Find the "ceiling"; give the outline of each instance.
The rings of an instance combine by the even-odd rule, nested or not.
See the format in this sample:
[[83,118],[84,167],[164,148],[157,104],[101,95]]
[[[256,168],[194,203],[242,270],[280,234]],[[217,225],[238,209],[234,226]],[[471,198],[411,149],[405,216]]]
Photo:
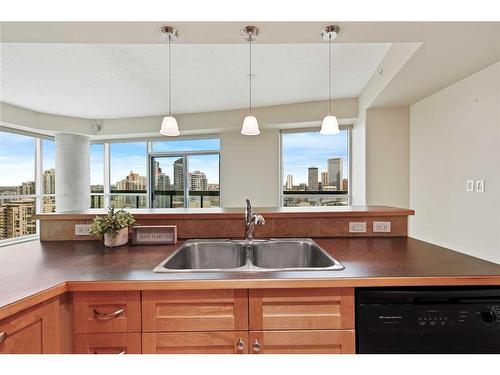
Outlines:
[[[76,44],[4,43],[1,47],[1,101],[40,112],[93,119],[103,119],[160,115],[167,110],[168,57],[166,44]],[[246,44],[176,44],[172,48],[172,109],[174,113],[192,113],[243,108],[248,106],[248,64],[249,50]],[[326,43],[314,44],[262,44],[253,46],[253,106],[264,106],[328,99],[328,48]],[[333,76],[333,98],[350,98],[358,96],[390,47],[388,43],[351,43],[334,45]]]
[[[162,38],[158,31],[162,25],[171,24],[180,31],[180,37],[174,48],[174,89],[173,108],[176,113],[241,108],[247,106],[247,50],[240,34],[241,27],[251,22],[1,22],[2,57],[1,100],[40,111],[94,118],[138,116],[164,113],[166,106],[166,58]],[[387,48],[405,43],[420,43],[413,54],[402,58],[399,71],[378,89],[370,107],[407,106],[500,60],[500,22],[334,22],[340,26],[340,34],[335,42],[334,97],[350,97],[359,95],[367,81],[367,76],[388,64],[398,65],[385,59]],[[330,22],[257,22],[261,32],[255,45],[255,105],[281,104],[302,101],[326,99],[326,45],[318,40],[320,30]]]

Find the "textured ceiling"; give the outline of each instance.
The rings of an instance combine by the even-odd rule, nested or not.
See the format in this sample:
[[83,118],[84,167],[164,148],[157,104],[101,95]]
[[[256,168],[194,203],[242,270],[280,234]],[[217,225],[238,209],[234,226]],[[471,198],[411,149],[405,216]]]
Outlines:
[[[158,115],[166,112],[167,90],[167,47],[163,44],[56,44],[2,43],[1,48],[1,101],[37,111],[61,115],[100,119]],[[248,46],[244,44],[173,44],[172,49],[172,63],[173,87],[172,110],[176,113],[189,113],[241,108],[248,106]],[[328,50],[325,43],[310,44],[257,44],[253,46],[254,106],[261,106],[326,99],[328,94],[327,78]],[[360,93],[390,47],[389,43],[350,43],[334,45],[333,86],[333,97],[338,98],[357,97]]]

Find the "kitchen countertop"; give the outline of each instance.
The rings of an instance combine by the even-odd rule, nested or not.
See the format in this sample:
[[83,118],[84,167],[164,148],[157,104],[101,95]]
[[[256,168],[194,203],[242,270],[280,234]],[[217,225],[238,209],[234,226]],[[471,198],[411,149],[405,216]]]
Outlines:
[[291,287],[338,287],[428,285],[500,285],[500,265],[476,258],[408,237],[386,238],[341,238],[315,239],[315,241],[346,267],[341,271],[262,272],[232,273],[196,273],[178,274],[152,273],[153,268],[180,244],[164,246],[128,246],[112,249],[104,248],[99,241],[68,241],[46,242],[33,241],[0,248],[0,319],[20,310],[67,291],[90,290],[189,289]]

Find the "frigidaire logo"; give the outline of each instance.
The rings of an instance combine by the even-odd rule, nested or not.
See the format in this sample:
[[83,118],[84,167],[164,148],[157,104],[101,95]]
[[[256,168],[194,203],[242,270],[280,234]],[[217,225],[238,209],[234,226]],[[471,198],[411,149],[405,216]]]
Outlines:
[[381,316],[383,315],[379,316],[379,319],[402,319],[402,316]]

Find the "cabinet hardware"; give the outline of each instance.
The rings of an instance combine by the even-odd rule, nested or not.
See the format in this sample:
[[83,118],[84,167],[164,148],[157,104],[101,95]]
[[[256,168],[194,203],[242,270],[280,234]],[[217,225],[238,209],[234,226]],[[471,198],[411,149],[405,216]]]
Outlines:
[[5,332],[0,332],[0,344],[4,342],[5,341],[7,337],[7,333]]
[[95,319],[100,320],[109,320],[117,318],[123,314],[125,310],[126,309],[122,308],[111,313],[101,313],[94,309],[94,315]]
[[245,343],[243,339],[241,338],[240,338],[237,343],[237,348],[240,352],[241,351],[245,348]]
[[256,353],[260,352],[261,348],[261,345],[258,340],[255,340],[255,341],[252,346],[252,350]]

